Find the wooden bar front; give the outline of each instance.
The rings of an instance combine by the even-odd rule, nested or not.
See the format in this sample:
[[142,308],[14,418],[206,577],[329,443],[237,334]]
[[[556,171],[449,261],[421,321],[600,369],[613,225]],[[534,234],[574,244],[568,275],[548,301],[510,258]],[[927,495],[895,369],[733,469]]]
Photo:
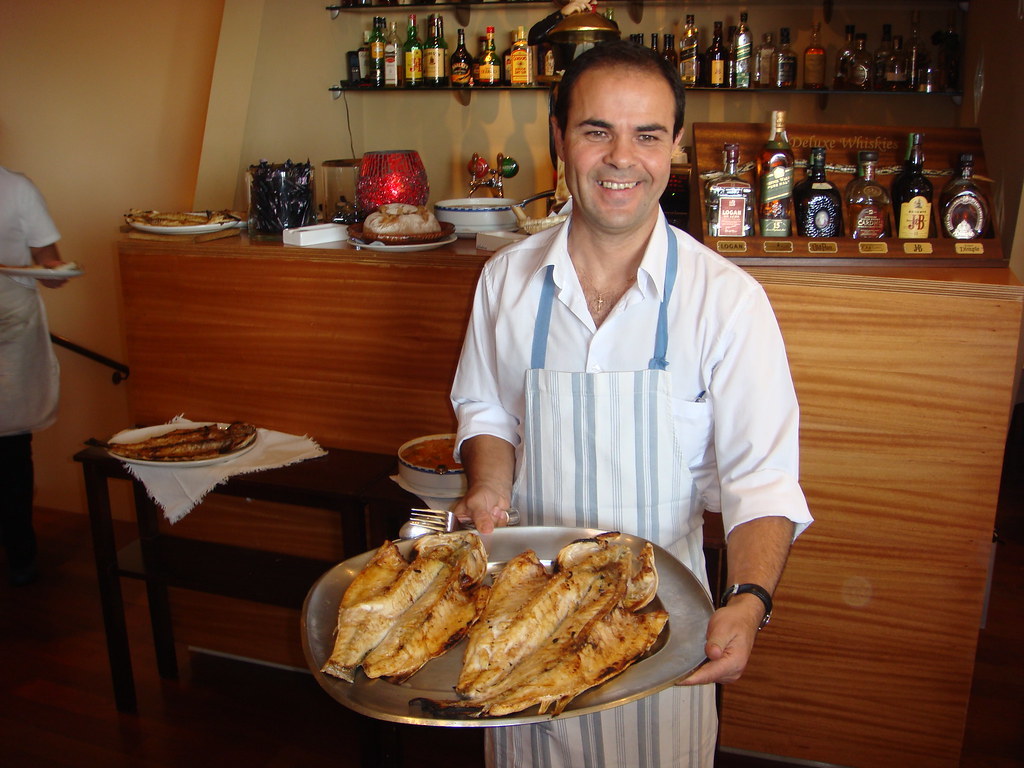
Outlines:
[[[759,639],[744,679],[725,689],[722,742],[725,747],[848,766],[958,765],[989,557],[1004,444],[1013,399],[1023,292],[1007,268],[855,267],[814,268],[748,267],[768,292],[784,333],[801,407],[801,476],[816,522],[797,543],[778,593],[776,617]],[[124,240],[119,242],[132,419],[155,424],[182,412],[195,419],[244,419],[272,428],[310,435],[328,446],[389,453],[410,437],[454,428],[448,397],[476,279],[486,255],[467,242],[415,254],[380,254],[337,247],[298,248],[236,240],[191,245]],[[234,650],[277,661],[271,631],[263,648],[236,641],[257,634],[233,622],[263,622],[252,605],[230,620],[223,601],[201,607],[174,594],[178,637],[192,629],[207,648],[236,635]],[[252,508],[210,512],[204,505],[176,526],[175,534],[238,541]],[[276,536],[304,554],[329,557],[338,545],[323,546],[315,517],[287,513]],[[298,618],[286,612],[272,619],[281,625]]]

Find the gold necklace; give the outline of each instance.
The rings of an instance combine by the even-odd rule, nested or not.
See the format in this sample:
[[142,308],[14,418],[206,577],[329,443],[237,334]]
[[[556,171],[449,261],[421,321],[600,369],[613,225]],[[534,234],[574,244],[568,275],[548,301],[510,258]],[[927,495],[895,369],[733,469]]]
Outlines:
[[576,265],[577,272],[581,279],[581,285],[588,308],[595,321],[600,322],[636,279],[635,275],[629,276],[621,287],[600,292],[583,269]]

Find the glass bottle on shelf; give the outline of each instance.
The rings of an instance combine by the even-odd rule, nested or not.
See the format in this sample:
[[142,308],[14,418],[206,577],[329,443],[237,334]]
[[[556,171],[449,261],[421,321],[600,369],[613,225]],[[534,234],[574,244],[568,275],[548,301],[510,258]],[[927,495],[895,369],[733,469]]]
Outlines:
[[782,89],[792,89],[796,87],[797,77],[797,57],[790,45],[790,30],[787,26],[780,29],[780,43],[775,53],[775,61],[773,69],[775,74],[775,87]]
[[391,21],[385,45],[385,87],[390,88],[401,87],[404,76],[403,47],[397,32],[397,22]]
[[405,72],[404,83],[407,88],[421,87],[423,83],[423,53],[422,44],[418,37],[415,14],[409,14],[407,36],[403,46],[404,68]]
[[773,39],[773,34],[769,32],[763,34],[762,42],[757,46],[754,56],[753,87],[758,88],[773,88],[775,83],[774,67],[776,50]]
[[908,138],[908,145],[902,170],[894,179],[891,185],[891,196],[898,237],[905,239],[925,239],[931,236],[931,211],[933,196],[933,184],[923,173],[924,155],[921,144],[923,136],[919,133],[909,133]]
[[883,90],[885,85],[885,66],[892,49],[892,24],[883,24],[880,44],[875,50],[873,57],[872,82],[874,90]]
[[502,65],[502,84],[507,85],[511,85],[511,61],[512,51],[516,37],[516,30],[510,31],[510,44],[502,53],[499,57]]
[[430,35],[423,47],[423,62],[424,84],[429,87],[443,87],[448,85],[448,45],[444,37],[443,22],[443,17],[439,14],[430,16]]
[[752,34],[747,23],[748,17],[747,12],[741,12],[739,24],[736,29],[733,48],[734,72],[734,88],[751,88],[751,81],[753,48],[752,41]]
[[989,226],[990,205],[986,196],[973,178],[974,164],[973,153],[962,153],[959,157],[959,171],[942,189],[939,200],[941,221],[944,235],[957,240],[970,240],[986,237]]
[[479,68],[479,74],[476,84],[487,87],[500,85],[501,79],[501,64],[496,52],[494,38],[495,28],[491,26],[486,26],[486,37],[485,50],[481,58]]
[[855,47],[852,55],[849,60],[847,71],[846,86],[848,90],[863,91],[872,90],[873,60],[866,47],[866,34],[857,34],[855,38]]
[[734,143],[726,143],[723,148],[723,170],[721,174],[708,180],[705,186],[705,209],[709,236],[716,237],[746,237],[754,235],[754,193],[753,186],[738,175],[739,153],[739,145]]
[[954,22],[955,18],[955,11],[950,11],[949,20],[946,32],[939,36],[940,41],[937,59],[943,90],[957,92],[961,87],[960,67],[961,57],[959,36],[956,31]]
[[838,189],[826,176],[825,166],[826,150],[822,147],[811,147],[806,177],[794,186],[793,194],[794,216],[797,234],[804,237],[817,238],[840,237],[844,235],[842,216],[842,198]]
[[735,88],[735,37],[737,28],[736,25],[729,25],[727,35],[725,49],[725,79],[726,87],[731,88]]
[[907,62],[903,50],[901,35],[895,35],[892,41],[892,49],[885,66],[885,90],[894,91],[902,91],[908,89],[908,79]]
[[370,56],[370,37],[372,33],[370,30],[363,30],[363,42],[357,50],[359,73],[359,84],[366,85],[370,83],[372,76],[372,64]]
[[650,33],[650,47],[653,52],[657,54],[661,53],[660,52],[659,45],[659,34],[655,32],[656,33]]
[[525,86],[532,85],[532,69],[530,65],[530,55],[524,26],[521,25],[517,27],[515,42],[513,43],[510,61],[510,69],[509,80],[513,86]]
[[820,23],[815,22],[812,26],[810,42],[804,50],[803,61],[803,88],[816,90],[825,88],[826,54],[825,50],[820,41]]
[[457,46],[452,55],[449,69],[451,85],[458,88],[466,88],[472,86],[472,75],[473,59],[468,50],[465,43],[465,30],[460,27],[457,31]]
[[919,10],[912,10],[911,15],[911,34],[910,39],[904,51],[907,64],[907,90],[917,91],[921,78],[921,71],[929,66],[929,59],[927,51],[921,42],[919,33],[920,15]]
[[838,51],[836,56],[834,77],[832,86],[834,90],[844,90],[848,88],[848,76],[850,61],[853,55],[855,48],[855,25],[845,25],[845,31],[846,41],[843,47]]
[[859,163],[858,176],[850,181],[844,192],[847,211],[846,219],[852,239],[863,240],[883,239],[890,236],[891,232],[889,220],[890,206],[890,199],[887,192],[875,179],[875,171],[878,158],[878,151],[870,150],[859,151]]
[[757,174],[760,191],[759,202],[759,218],[762,237],[788,237],[791,233],[792,196],[794,175],[794,157],[786,130],[786,112],[781,110],[772,111],[772,131],[757,160]]
[[662,55],[669,63],[675,71],[679,71],[679,60],[675,45],[675,36],[671,33],[665,33],[663,37]]
[[707,69],[707,85],[711,87],[720,88],[726,87],[726,53],[723,41],[723,21],[715,21],[714,25],[712,41],[705,55],[705,62]]
[[695,24],[695,18],[693,14],[687,14],[685,26],[680,43],[680,75],[684,85],[692,87],[698,84],[699,31]]
[[376,88],[383,88],[385,84],[385,73],[386,21],[384,17],[374,16],[373,21],[373,27],[369,39],[369,48],[370,64],[369,79],[370,85]]

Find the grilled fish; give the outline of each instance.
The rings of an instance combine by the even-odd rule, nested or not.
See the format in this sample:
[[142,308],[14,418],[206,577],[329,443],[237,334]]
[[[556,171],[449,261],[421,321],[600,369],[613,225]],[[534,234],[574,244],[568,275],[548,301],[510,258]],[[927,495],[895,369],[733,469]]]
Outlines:
[[471,531],[423,536],[417,540],[415,558],[411,564],[406,562],[392,542],[386,542],[349,586],[341,600],[333,653],[322,668],[323,672],[352,682],[357,668],[361,665],[368,677],[386,676],[397,681],[405,680],[430,659],[439,655],[461,638],[482,607],[481,582],[486,572],[487,556],[479,537]]
[[107,448],[117,456],[134,459],[156,461],[187,461],[211,458],[245,448],[257,438],[256,426],[241,422],[235,422],[225,427],[214,424],[194,428],[173,430],[164,434],[133,443],[115,442],[108,443]]

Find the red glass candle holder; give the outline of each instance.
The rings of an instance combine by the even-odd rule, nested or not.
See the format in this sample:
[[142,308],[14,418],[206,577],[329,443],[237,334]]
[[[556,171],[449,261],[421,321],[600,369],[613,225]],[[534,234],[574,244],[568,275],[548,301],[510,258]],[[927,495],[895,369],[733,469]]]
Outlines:
[[425,205],[430,194],[426,171],[418,152],[411,150],[365,152],[360,165],[356,194],[356,202],[359,215],[363,218],[383,204],[394,203],[406,203],[414,205]]

